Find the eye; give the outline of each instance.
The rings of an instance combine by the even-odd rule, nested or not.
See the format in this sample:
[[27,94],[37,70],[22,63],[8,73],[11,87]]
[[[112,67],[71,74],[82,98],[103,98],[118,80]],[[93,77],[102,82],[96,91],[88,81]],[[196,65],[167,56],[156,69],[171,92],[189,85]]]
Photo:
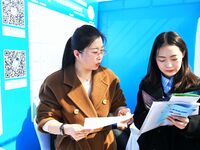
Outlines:
[[92,51],[93,54],[98,54],[98,51]]
[[103,49],[99,51],[101,52],[99,53],[104,54],[105,52],[105,50]]
[[179,59],[177,58],[173,58],[172,61],[177,61]]
[[165,59],[158,59],[159,62],[165,62]]

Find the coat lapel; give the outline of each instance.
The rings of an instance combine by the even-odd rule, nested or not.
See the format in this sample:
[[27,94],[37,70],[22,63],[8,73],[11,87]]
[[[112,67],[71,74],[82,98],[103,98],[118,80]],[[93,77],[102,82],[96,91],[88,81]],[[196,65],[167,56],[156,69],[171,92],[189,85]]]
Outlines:
[[74,66],[69,66],[64,72],[64,83],[70,86],[71,86],[71,90],[67,93],[67,95],[74,103],[77,107],[78,108],[88,117],[97,117],[97,113],[91,101],[85,91],[83,86],[82,85],[80,81],[76,75],[75,71]]
[[105,94],[108,89],[108,81],[107,81],[105,73],[101,67],[96,71],[94,71],[93,76],[93,83],[92,88],[91,99],[93,104],[96,110],[102,103],[104,99],[105,101]]

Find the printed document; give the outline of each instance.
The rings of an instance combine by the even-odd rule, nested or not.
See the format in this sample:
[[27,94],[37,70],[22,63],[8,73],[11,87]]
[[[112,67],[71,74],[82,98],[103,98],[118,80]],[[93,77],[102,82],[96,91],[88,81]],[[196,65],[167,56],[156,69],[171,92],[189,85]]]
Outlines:
[[156,128],[160,126],[169,125],[173,125],[165,119],[171,115],[185,117],[187,117],[191,115],[195,115],[198,114],[199,108],[200,103],[197,103],[197,102],[200,97],[199,95],[190,94],[186,94],[182,93],[184,94],[173,94],[169,101],[153,101],[152,105],[148,113],[142,126],[140,130],[140,134],[141,134],[150,130]]

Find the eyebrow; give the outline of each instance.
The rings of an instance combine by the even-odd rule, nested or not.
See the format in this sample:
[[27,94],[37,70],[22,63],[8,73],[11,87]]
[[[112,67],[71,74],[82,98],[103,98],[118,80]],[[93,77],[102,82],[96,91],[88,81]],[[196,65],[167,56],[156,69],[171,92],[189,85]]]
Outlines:
[[[156,56],[159,58],[167,58],[164,56]],[[175,55],[171,55],[170,58],[178,56],[176,54]]]
[[[95,49],[99,50],[99,47],[93,47],[91,48],[88,49]],[[101,49],[104,49],[104,46],[102,46]]]

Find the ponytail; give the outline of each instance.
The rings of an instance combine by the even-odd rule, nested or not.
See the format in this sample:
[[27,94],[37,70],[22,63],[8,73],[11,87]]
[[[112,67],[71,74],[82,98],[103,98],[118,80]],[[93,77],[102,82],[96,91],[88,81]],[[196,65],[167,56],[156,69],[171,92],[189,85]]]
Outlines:
[[63,57],[62,60],[62,68],[60,69],[65,70],[63,69],[70,65],[75,63],[75,57],[73,53],[73,51],[71,45],[71,37],[70,37],[66,44],[64,51]]

